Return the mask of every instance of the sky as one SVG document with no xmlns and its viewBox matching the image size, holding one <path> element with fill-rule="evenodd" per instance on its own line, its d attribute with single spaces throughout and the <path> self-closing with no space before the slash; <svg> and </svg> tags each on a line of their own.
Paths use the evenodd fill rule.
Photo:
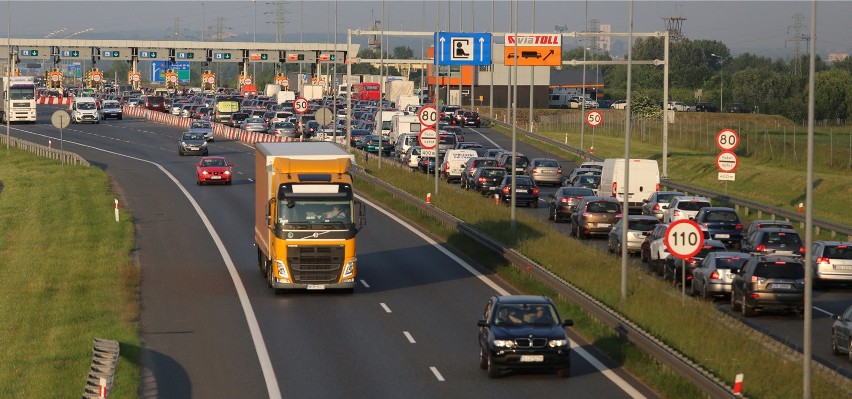
<svg viewBox="0 0 852 399">
<path fill-rule="evenodd" d="M 442 31 L 459 32 L 511 32 L 510 4 L 517 4 L 518 32 L 554 32 L 558 25 L 568 32 L 584 30 L 587 23 L 611 24 L 613 32 L 628 32 L 630 2 L 624 1 L 577 0 L 499 1 L 483 0 L 441 1 L 405 0 L 385 1 L 274 1 L 172 1 L 168 2 L 129 0 L 92 1 L 69 0 L 65 1 L 8 1 L 0 7 L 0 35 L 5 36 L 10 29 L 12 38 L 54 38 L 172 40 L 198 40 L 203 29 L 207 36 L 221 32 L 232 41 L 275 41 L 277 28 L 281 28 L 286 42 L 334 42 L 334 30 L 337 25 L 339 43 L 346 43 L 346 29 L 368 29 L 373 20 L 383 20 L 385 32 L 402 31 L 434 32 L 439 25 Z M 663 17 L 683 17 L 682 33 L 691 40 L 717 40 L 726 44 L 734 55 L 748 52 L 774 58 L 790 58 L 796 46 L 796 15 L 800 14 L 798 33 L 809 36 L 811 27 L 811 1 L 649 1 L 635 0 L 633 4 L 633 32 L 654 32 L 666 29 Z M 816 50 L 824 59 L 828 53 L 852 53 L 852 26 L 848 23 L 852 12 L 852 1 L 818 1 Z M 389 49 L 397 45 L 419 46 L 419 40 L 386 34 Z M 803 54 L 807 52 L 807 40 L 798 40 L 799 49 Z M 364 43 L 366 38 L 353 36 L 353 42 Z M 283 16 L 283 24 L 277 24 L 277 16 Z"/>
</svg>

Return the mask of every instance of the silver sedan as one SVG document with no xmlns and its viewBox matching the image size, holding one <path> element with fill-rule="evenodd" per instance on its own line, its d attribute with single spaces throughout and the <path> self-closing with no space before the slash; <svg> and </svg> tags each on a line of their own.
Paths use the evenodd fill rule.
<svg viewBox="0 0 852 399">
<path fill-rule="evenodd" d="M 267 133 L 269 128 L 266 122 L 263 118 L 259 117 L 252 117 L 245 120 L 242 125 L 242 129 L 251 132 L 258 132 Z"/>
<path fill-rule="evenodd" d="M 746 262 L 751 255 L 739 252 L 734 252 L 718 251 L 720 252 L 710 252 L 692 272 L 691 290 L 693 295 L 698 295 L 702 298 L 709 299 L 719 295 L 730 295 L 733 276 Z"/>
<path fill-rule="evenodd" d="M 627 247 L 628 253 L 639 253 L 641 250 L 642 243 L 649 232 L 655 228 L 661 221 L 652 216 L 640 215 L 627 215 L 628 228 L 627 235 Z M 621 218 L 611 230 L 608 235 L 608 249 L 610 253 L 614 253 L 620 255 L 622 251 L 622 246 L 621 242 L 624 223 L 625 218 Z"/>
</svg>

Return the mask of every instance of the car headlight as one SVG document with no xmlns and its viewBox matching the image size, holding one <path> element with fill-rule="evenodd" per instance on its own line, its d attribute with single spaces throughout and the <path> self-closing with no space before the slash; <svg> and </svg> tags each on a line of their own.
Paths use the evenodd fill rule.
<svg viewBox="0 0 852 399">
<path fill-rule="evenodd" d="M 279 277 L 283 279 L 288 279 L 290 278 L 285 263 L 281 260 L 276 260 L 275 262 Z"/>
<path fill-rule="evenodd" d="M 210 173 L 206 170 L 203 170 L 202 173 L 203 175 L 207 175 Z"/>
<path fill-rule="evenodd" d="M 564 339 L 557 339 L 555 340 L 550 340 L 548 344 L 549 344 L 550 347 L 554 348 L 559 347 L 563 347 L 567 345 L 568 341 Z"/>
<path fill-rule="evenodd" d="M 515 341 L 511 340 L 494 340 L 494 344 L 496 347 L 503 348 L 512 348 L 516 347 Z"/>
<path fill-rule="evenodd" d="M 357 258 L 354 258 L 345 264 L 343 273 L 342 278 L 352 277 L 354 274 L 355 266 L 357 262 Z"/>
</svg>

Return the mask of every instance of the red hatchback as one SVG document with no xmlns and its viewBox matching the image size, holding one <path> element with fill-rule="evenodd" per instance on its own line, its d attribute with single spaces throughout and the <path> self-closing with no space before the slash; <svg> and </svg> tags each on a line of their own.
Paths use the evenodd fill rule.
<svg viewBox="0 0 852 399">
<path fill-rule="evenodd" d="M 207 183 L 221 183 L 230 185 L 232 181 L 232 168 L 233 164 L 229 163 L 224 157 L 218 156 L 212 156 L 208 157 L 203 157 L 196 166 L 197 178 L 197 185 L 203 185 Z"/>
</svg>

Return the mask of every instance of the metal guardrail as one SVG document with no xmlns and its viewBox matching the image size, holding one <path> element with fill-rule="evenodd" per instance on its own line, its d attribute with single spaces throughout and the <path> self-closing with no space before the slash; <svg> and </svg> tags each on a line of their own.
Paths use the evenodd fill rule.
<svg viewBox="0 0 852 399">
<path fill-rule="evenodd" d="M 58 160 L 64 164 L 90 166 L 89 162 L 79 155 L 75 153 L 61 150 L 20 139 L 10 136 L 8 141 L 10 146 L 21 149 L 42 157 Z M 0 135 L 0 144 L 5 148 L 7 141 L 7 135 Z"/>
<path fill-rule="evenodd" d="M 708 371 L 654 337 L 643 329 L 575 286 L 515 250 L 504 247 L 501 243 L 467 223 L 437 208 L 428 205 L 422 200 L 400 189 L 386 183 L 356 168 L 355 173 L 359 178 L 366 180 L 388 192 L 392 195 L 418 207 L 449 226 L 453 227 L 510 262 L 520 270 L 529 273 L 559 293 L 562 297 L 572 301 L 595 318 L 619 333 L 624 338 L 650 354 L 671 369 L 684 376 L 710 397 L 715 398 L 734 398 L 731 387 Z"/>
<path fill-rule="evenodd" d="M 109 393 L 111 390 L 119 357 L 120 346 L 118 341 L 95 338 L 93 341 L 93 357 L 82 397 L 82 399 L 89 399 L 109 397 Z"/>
<path fill-rule="evenodd" d="M 692 193 L 707 197 L 718 202 L 724 202 L 732 204 L 739 211 L 742 207 L 747 215 L 751 209 L 757 211 L 760 219 L 765 212 L 772 219 L 780 217 L 788 221 L 797 222 L 804 228 L 805 219 L 804 215 L 742 198 L 729 195 L 669 180 L 663 180 L 660 185 L 686 193 Z M 563 143 L 528 131 L 521 128 L 516 127 L 517 131 L 529 138 L 560 149 L 573 154 L 585 160 L 594 161 L 603 161 L 604 158 L 567 145 Z M 817 218 L 812 221 L 817 235 L 823 230 L 830 232 L 833 238 L 838 234 L 845 235 L 847 240 L 852 241 L 852 227 Z M 512 125 L 488 118 L 484 118 L 490 123 L 508 129 L 512 129 Z"/>
</svg>

